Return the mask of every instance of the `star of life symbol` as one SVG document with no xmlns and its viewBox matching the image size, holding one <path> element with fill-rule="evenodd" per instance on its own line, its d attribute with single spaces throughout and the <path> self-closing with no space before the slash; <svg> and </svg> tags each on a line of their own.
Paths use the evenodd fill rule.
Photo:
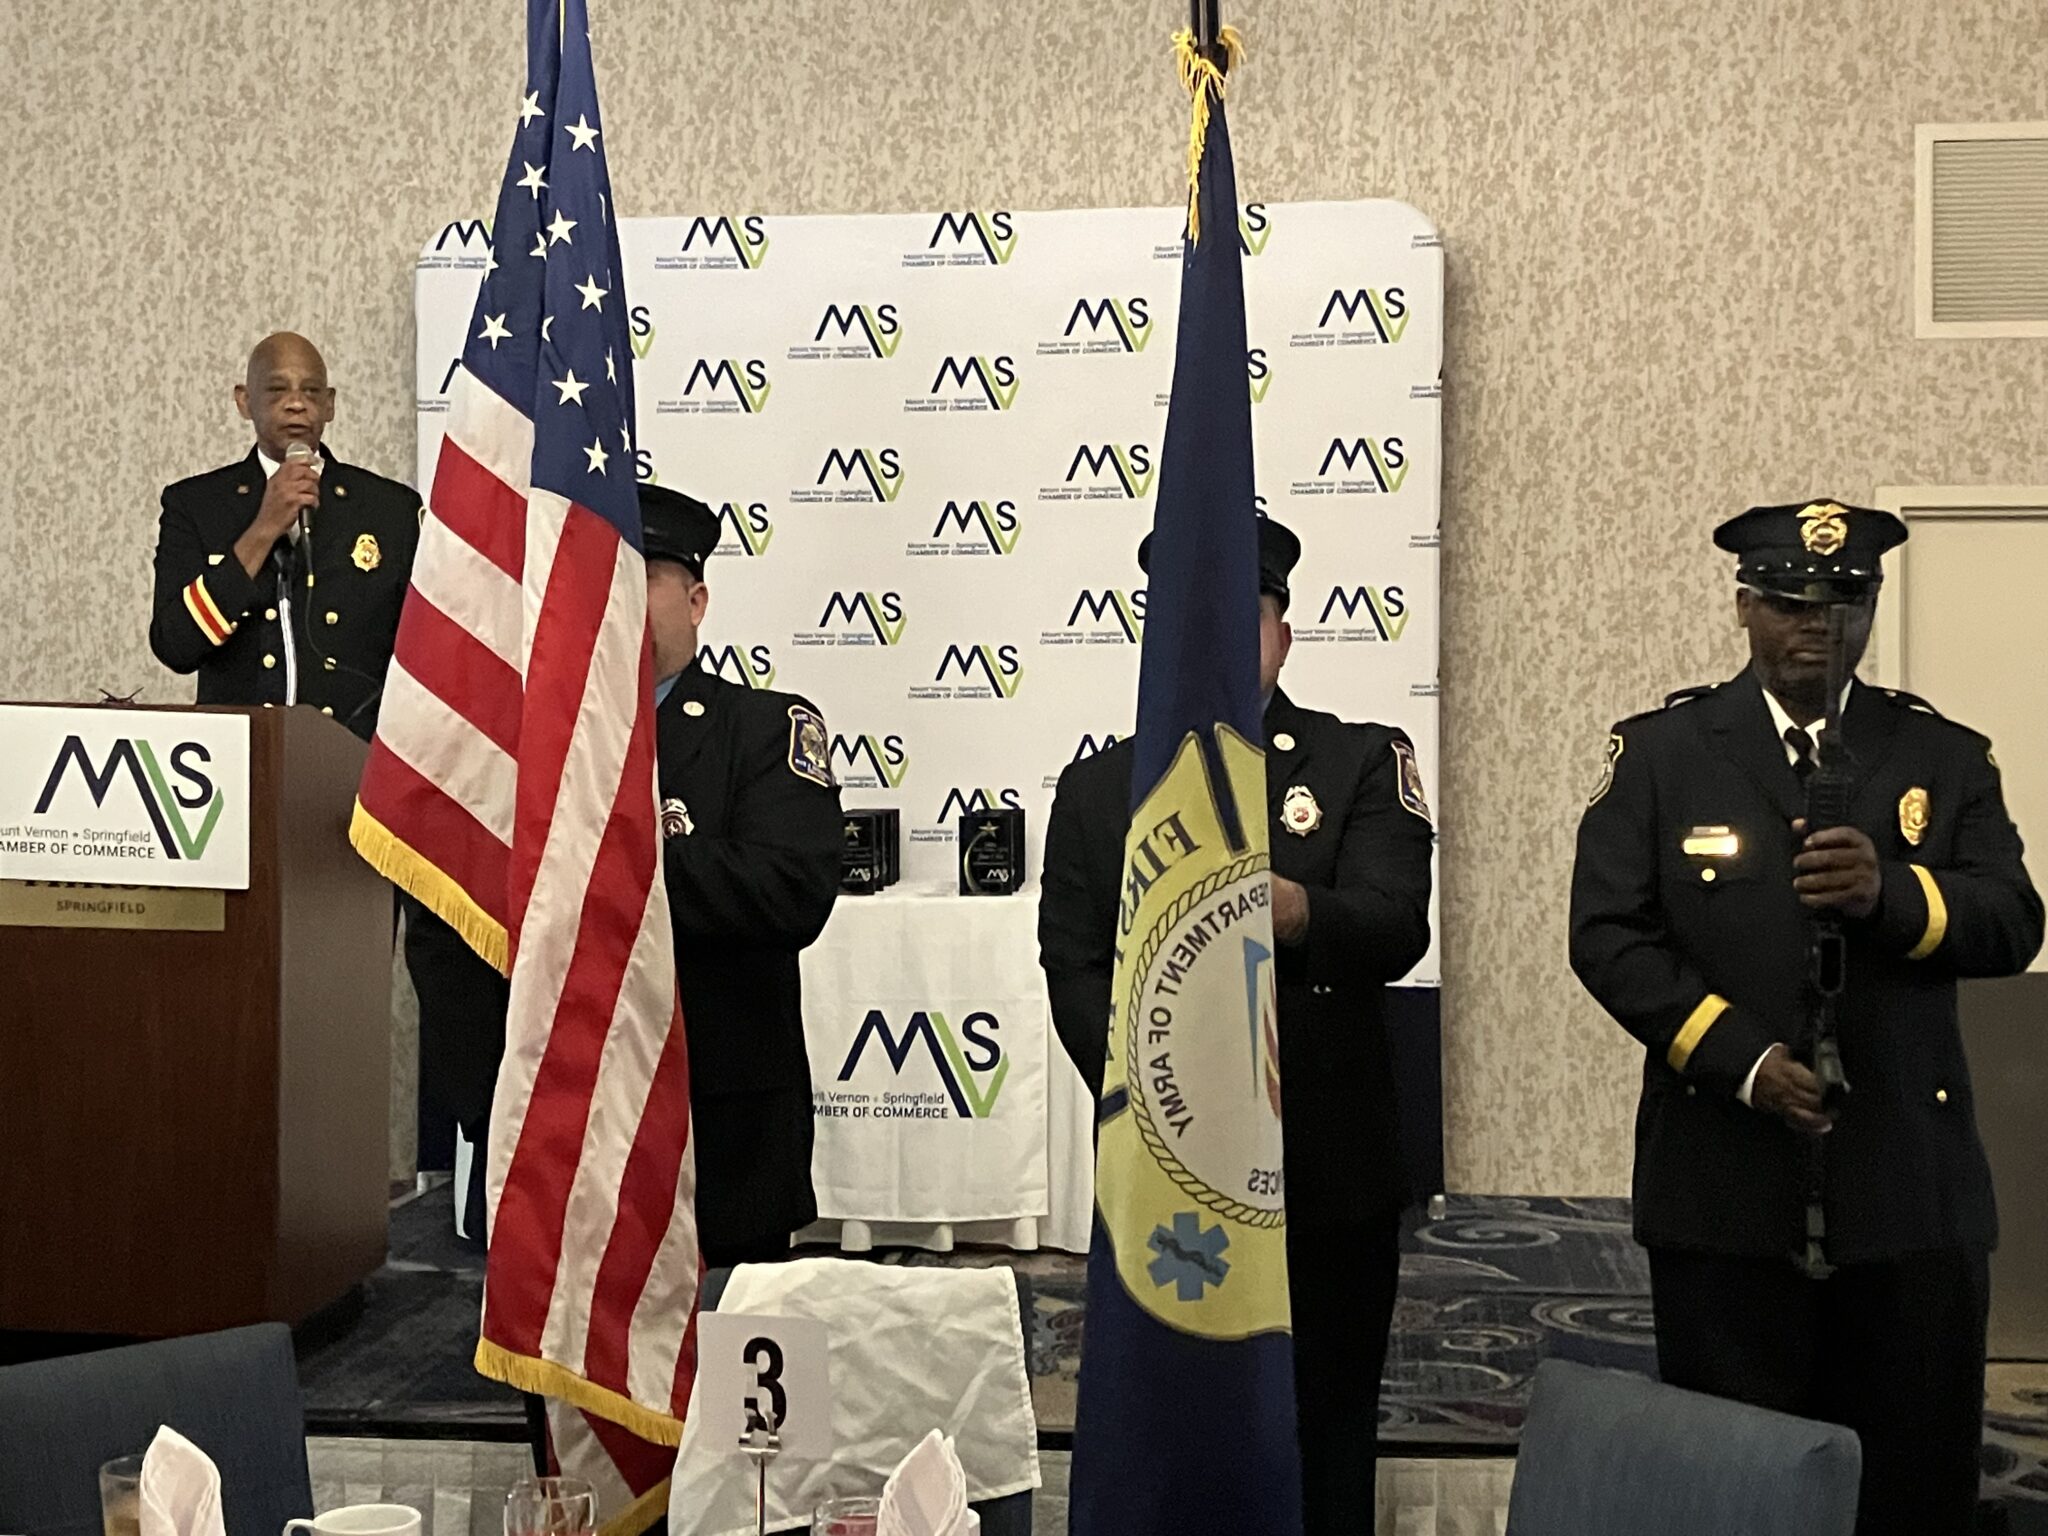
<svg viewBox="0 0 2048 1536">
<path fill-rule="evenodd" d="M 1164 1226 L 1155 1227 L 1147 1245 L 1156 1256 L 1147 1268 L 1156 1287 L 1174 1286 L 1180 1302 L 1199 1302 L 1210 1287 L 1221 1287 L 1232 1266 L 1222 1256 L 1231 1240 L 1220 1224 L 1203 1229 L 1198 1212 L 1186 1211 L 1175 1214 L 1171 1230 Z"/>
</svg>

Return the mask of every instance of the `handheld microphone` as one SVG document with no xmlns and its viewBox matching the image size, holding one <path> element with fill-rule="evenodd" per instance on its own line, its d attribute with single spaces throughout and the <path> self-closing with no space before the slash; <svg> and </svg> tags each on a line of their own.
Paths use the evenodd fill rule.
<svg viewBox="0 0 2048 1536">
<path fill-rule="evenodd" d="M 309 464 L 317 477 L 324 469 L 324 463 L 315 447 L 301 439 L 296 439 L 287 444 L 283 462 L 287 464 Z M 298 515 L 299 536 L 302 541 L 307 535 L 306 510 L 302 508 Z"/>
</svg>

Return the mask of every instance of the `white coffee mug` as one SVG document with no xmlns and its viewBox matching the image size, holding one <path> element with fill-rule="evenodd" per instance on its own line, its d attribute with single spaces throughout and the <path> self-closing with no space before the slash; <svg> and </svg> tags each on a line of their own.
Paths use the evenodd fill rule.
<svg viewBox="0 0 2048 1536">
<path fill-rule="evenodd" d="M 363 1504 L 342 1507 L 322 1514 L 313 1519 L 293 1519 L 284 1524 L 282 1536 L 290 1536 L 302 1529 L 318 1536 L 421 1536 L 422 1518 L 420 1512 L 408 1506 L 396 1504 Z"/>
</svg>

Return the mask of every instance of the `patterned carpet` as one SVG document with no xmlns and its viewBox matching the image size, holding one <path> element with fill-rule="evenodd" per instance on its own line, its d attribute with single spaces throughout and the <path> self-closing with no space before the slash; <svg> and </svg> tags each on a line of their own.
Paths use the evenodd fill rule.
<svg viewBox="0 0 2048 1536">
<path fill-rule="evenodd" d="M 1423 1223 L 1407 1236 L 1381 1406 L 1381 1440 L 1387 1454 L 1409 1458 L 1513 1453 L 1534 1368 L 1547 1356 L 1655 1374 L 1646 1260 L 1629 1235 L 1626 1200 L 1453 1197 L 1441 1219 Z M 469 1369 L 481 1292 L 481 1256 L 453 1239 L 445 1191 L 394 1211 L 391 1262 L 370 1282 L 361 1312 L 302 1342 L 300 1366 L 311 1433 L 518 1439 L 526 1432 L 518 1400 Z M 1061 1253 L 962 1252 L 946 1255 L 904 1252 L 876 1256 L 885 1262 L 1015 1268 L 1031 1298 L 1030 1365 L 1041 1436 L 1049 1446 L 1070 1444 L 1085 1310 L 1084 1261 Z M 2048 1364 L 1994 1364 L 1990 1369 L 1984 1454 L 1985 1496 L 2008 1514 L 2010 1530 L 2048 1530 Z"/>
</svg>

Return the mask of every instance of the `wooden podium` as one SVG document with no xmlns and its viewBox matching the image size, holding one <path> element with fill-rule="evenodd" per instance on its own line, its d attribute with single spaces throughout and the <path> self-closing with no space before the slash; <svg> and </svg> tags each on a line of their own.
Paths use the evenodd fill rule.
<svg viewBox="0 0 2048 1536">
<path fill-rule="evenodd" d="M 392 890 L 351 850 L 345 831 L 366 748 L 333 720 L 305 708 L 240 710 L 250 716 L 250 889 L 226 893 L 220 932 L 0 927 L 0 1329 L 164 1337 L 268 1320 L 295 1322 L 339 1298 L 386 1259 Z"/>
</svg>

